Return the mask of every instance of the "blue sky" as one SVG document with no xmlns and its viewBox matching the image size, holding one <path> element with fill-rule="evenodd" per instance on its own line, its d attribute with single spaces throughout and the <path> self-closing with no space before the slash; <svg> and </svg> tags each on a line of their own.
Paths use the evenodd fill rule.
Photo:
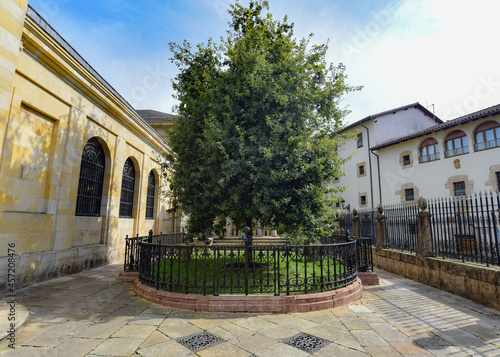
<svg viewBox="0 0 500 357">
<path fill-rule="evenodd" d="M 331 40 L 327 60 L 336 64 L 340 62 L 346 64 L 349 84 L 365 86 L 362 91 L 347 95 L 343 103 L 353 112 L 346 117 L 346 122 L 352 122 L 379 112 L 418 101 L 425 106 L 434 104 L 435 112 L 441 119 L 447 120 L 500 103 L 500 74 L 498 37 L 500 33 L 500 2 L 496 0 L 361 0 L 270 0 L 270 10 L 278 20 L 286 15 L 295 25 L 295 34 L 299 39 L 314 32 L 314 42 L 321 43 Z M 37 11 L 116 89 L 137 109 L 152 109 L 169 112 L 176 103 L 172 96 L 171 80 L 176 76 L 177 69 L 170 61 L 169 42 L 181 43 L 185 39 L 193 45 L 224 36 L 227 29 L 229 0 L 145 0 L 141 1 L 117 0 L 30 0 L 29 4 Z"/>
</svg>

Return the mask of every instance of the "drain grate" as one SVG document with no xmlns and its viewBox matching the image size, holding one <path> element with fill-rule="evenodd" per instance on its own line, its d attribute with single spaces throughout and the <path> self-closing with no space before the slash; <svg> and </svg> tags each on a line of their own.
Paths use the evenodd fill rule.
<svg viewBox="0 0 500 357">
<path fill-rule="evenodd" d="M 216 345 L 225 341 L 218 337 L 203 330 L 202 332 L 179 338 L 176 341 L 183 345 L 194 352 L 197 352 L 203 349 Z"/>
<path fill-rule="evenodd" d="M 309 353 L 314 353 L 331 342 L 331 341 L 315 336 L 305 333 L 300 333 L 293 336 L 283 341 L 285 343 L 296 348 Z"/>
</svg>

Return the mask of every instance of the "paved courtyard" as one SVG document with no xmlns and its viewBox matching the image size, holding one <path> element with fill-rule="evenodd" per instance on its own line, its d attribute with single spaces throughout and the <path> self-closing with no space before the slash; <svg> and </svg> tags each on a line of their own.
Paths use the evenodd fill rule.
<svg viewBox="0 0 500 357">
<path fill-rule="evenodd" d="M 117 280 L 122 265 L 109 265 L 81 273 L 45 282 L 17 291 L 16 314 L 22 314 L 24 305 L 30 313 L 23 327 L 17 332 L 15 350 L 9 348 L 6 340 L 1 341 L 0 352 L 2 356 L 62 356 L 67 357 L 90 356 L 261 356 L 384 356 L 500 356 L 500 312 L 456 296 L 383 271 L 378 271 L 381 282 L 379 286 L 366 287 L 361 300 L 349 306 L 316 312 L 283 314 L 219 313 L 196 312 L 169 308 L 149 303 L 135 296 L 131 288 L 133 283 Z M 7 319 L 4 298 L 0 319 Z M 207 342 L 210 347 L 193 352 L 201 347 Z M 297 347 L 292 346 L 294 340 Z"/>
</svg>

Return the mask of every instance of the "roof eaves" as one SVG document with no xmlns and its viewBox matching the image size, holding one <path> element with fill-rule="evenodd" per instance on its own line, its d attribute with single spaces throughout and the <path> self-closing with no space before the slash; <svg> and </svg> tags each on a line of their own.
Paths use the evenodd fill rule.
<svg viewBox="0 0 500 357">
<path fill-rule="evenodd" d="M 418 101 L 414 103 L 410 104 L 392 109 L 371 115 L 349 125 L 344 128 L 341 132 L 346 131 L 358 125 L 360 125 L 370 120 L 375 119 L 382 116 L 390 114 L 394 114 L 400 111 L 406 110 L 410 108 L 414 108 L 420 110 L 427 116 L 433 117 L 435 121 L 441 124 L 443 121 L 432 113 L 426 108 L 422 106 Z"/>
<path fill-rule="evenodd" d="M 425 129 L 415 133 L 398 138 L 387 141 L 369 149 L 371 150 L 376 150 L 390 146 L 419 137 L 451 128 L 460 125 L 476 120 L 482 119 L 495 114 L 500 114 L 500 104 L 475 112 L 465 115 L 455 119 L 450 120 L 441 124 L 436 125 Z"/>
</svg>

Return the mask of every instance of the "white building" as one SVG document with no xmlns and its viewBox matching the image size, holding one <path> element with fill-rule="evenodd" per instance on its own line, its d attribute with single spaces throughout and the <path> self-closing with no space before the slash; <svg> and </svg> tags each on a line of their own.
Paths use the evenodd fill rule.
<svg viewBox="0 0 500 357">
<path fill-rule="evenodd" d="M 356 139 L 348 141 L 338 152 L 345 158 L 354 153 L 350 160 L 342 168 L 345 175 L 334 182 L 334 186 L 345 186 L 346 190 L 342 194 L 346 206 L 361 208 L 373 208 L 385 200 L 382 199 L 380 161 L 384 159 L 370 149 L 397 137 L 409 135 L 443 122 L 418 102 L 369 116 L 346 127 L 343 132 L 356 134 Z"/>
<path fill-rule="evenodd" d="M 354 151 L 358 151 L 344 167 L 345 176 L 336 181 L 335 185 L 348 186 L 343 195 L 346 207 L 369 208 L 376 207 L 378 203 L 391 204 L 406 201 L 417 200 L 422 195 L 428 198 L 446 197 L 488 191 L 499 192 L 500 170 L 500 104 L 443 123 L 440 119 L 436 118 L 426 109 L 417 103 L 374 115 L 348 126 L 343 130 L 350 131 L 358 130 L 358 139 L 348 142 L 341 153 L 346 156 Z"/>
</svg>

